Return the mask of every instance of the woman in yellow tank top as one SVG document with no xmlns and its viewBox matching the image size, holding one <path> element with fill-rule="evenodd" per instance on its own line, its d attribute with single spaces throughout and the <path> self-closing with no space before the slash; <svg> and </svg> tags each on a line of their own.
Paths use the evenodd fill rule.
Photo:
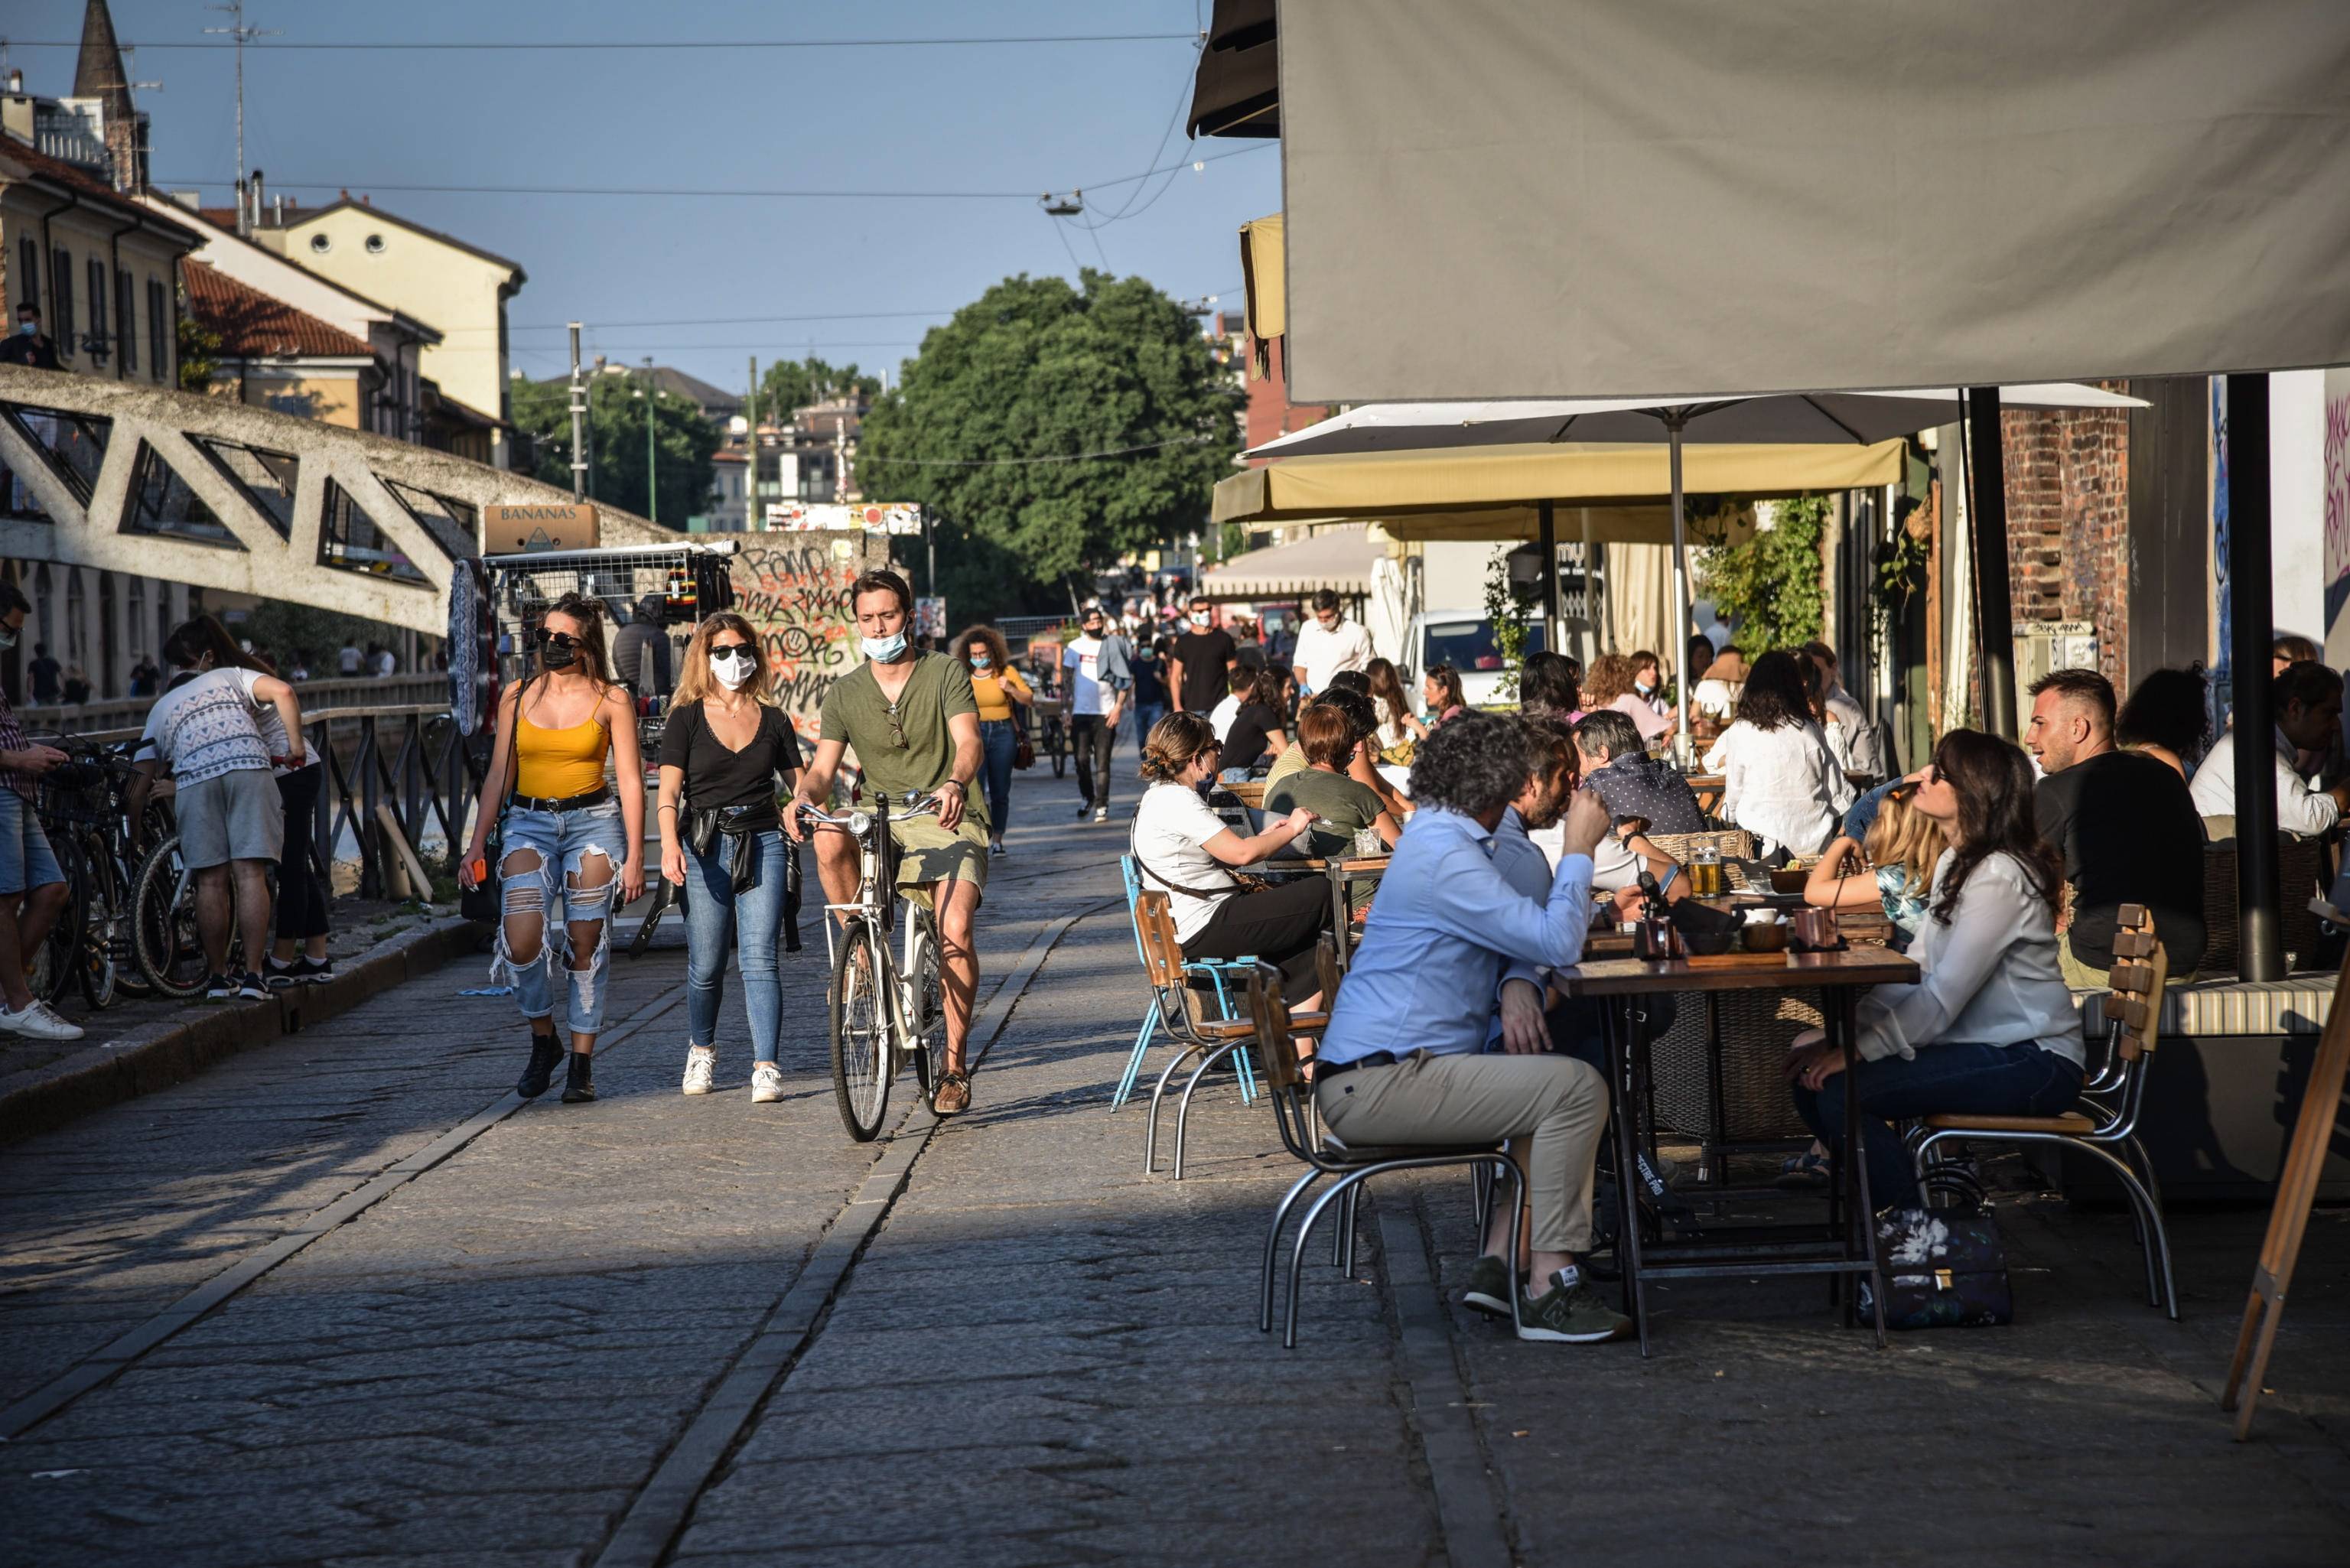
<svg viewBox="0 0 2350 1568">
<path fill-rule="evenodd" d="M 1034 692 L 1011 662 L 1007 645 L 999 628 L 977 624 L 965 632 L 952 646 L 971 674 L 982 734 L 992 855 L 1005 854 L 1003 837 L 1009 813 L 1009 794 L 1019 726 L 1024 722 L 1014 707 L 1026 708 L 1033 702 Z"/>
<path fill-rule="evenodd" d="M 552 971 L 558 955 L 570 980 L 566 1104 L 595 1099 L 590 1065 L 605 1008 L 610 919 L 616 879 L 621 905 L 641 897 L 644 883 L 642 773 L 633 701 L 608 679 L 602 603 L 591 597 L 567 592 L 548 609 L 532 637 L 538 669 L 501 697 L 493 751 L 460 880 L 469 888 L 486 879 L 485 851 L 494 825 L 498 829 L 503 919 L 491 979 L 511 982 L 532 1036 L 530 1057 L 516 1090 L 525 1099 L 545 1092 L 566 1053 L 554 1023 Z M 550 936 L 546 916 L 559 888 L 566 914 L 558 935 Z M 608 758 L 617 783 L 605 781 Z"/>
</svg>

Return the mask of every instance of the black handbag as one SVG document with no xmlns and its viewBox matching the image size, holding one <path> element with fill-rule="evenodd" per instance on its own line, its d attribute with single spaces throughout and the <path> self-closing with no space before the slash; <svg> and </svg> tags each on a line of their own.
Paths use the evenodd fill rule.
<svg viewBox="0 0 2350 1568">
<path fill-rule="evenodd" d="M 503 860 L 503 824 L 515 787 L 519 763 L 510 738 L 507 773 L 497 815 L 485 839 L 484 858 L 487 874 L 473 888 L 461 888 L 460 915 L 471 922 L 495 923 L 502 916 L 501 868 Z"/>
<path fill-rule="evenodd" d="M 1990 1210 L 1897 1210 L 1879 1219 L 1877 1232 L 1880 1265 L 1885 1281 L 1885 1317 L 1887 1328 L 1903 1329 L 2003 1325 L 2012 1322 L 2013 1307 L 2002 1239 Z M 1857 1294 L 1857 1313 L 1864 1322 L 1873 1316 L 1870 1282 L 1864 1277 Z"/>
</svg>

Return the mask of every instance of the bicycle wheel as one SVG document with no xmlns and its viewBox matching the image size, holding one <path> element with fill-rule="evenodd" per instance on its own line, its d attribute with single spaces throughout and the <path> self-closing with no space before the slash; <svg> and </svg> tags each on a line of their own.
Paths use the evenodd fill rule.
<svg viewBox="0 0 2350 1568">
<path fill-rule="evenodd" d="M 830 999 L 831 1061 L 837 1104 L 844 1124 L 855 1141 L 871 1141 L 880 1130 L 893 1070 L 891 1009 L 883 987 L 890 982 L 887 953 L 874 941 L 871 927 L 857 921 L 844 930 L 836 951 Z"/>
<path fill-rule="evenodd" d="M 126 866 L 108 846 L 100 874 L 108 912 L 103 922 L 117 992 L 137 999 L 153 994 L 153 988 L 138 961 L 135 950 L 130 891 L 135 882 L 137 864 Z"/>
<path fill-rule="evenodd" d="M 1047 742 L 1052 759 L 1054 774 L 1057 778 L 1064 776 L 1068 756 L 1066 728 L 1057 718 L 1048 722 L 1046 732 Z"/>
<path fill-rule="evenodd" d="M 85 1000 L 94 1012 L 109 1008 L 119 998 L 121 961 L 118 956 L 122 924 L 121 903 L 111 856 L 101 834 L 88 833 L 78 836 L 82 871 L 76 887 L 85 912 L 78 976 Z"/>
<path fill-rule="evenodd" d="M 76 983 L 81 969 L 80 958 L 88 894 L 88 878 L 76 841 L 68 832 L 51 834 L 51 847 L 68 889 L 68 897 L 43 943 L 36 964 L 39 979 L 28 978 L 28 986 L 37 998 L 53 1005 L 61 1002 Z"/>
<path fill-rule="evenodd" d="M 908 1010 L 913 1027 L 910 1053 L 920 1090 L 927 1097 L 945 1072 L 945 1031 L 939 949 L 931 919 L 927 912 L 910 909 L 907 915 L 914 923 L 911 959 L 899 983 L 911 1002 Z"/>
<path fill-rule="evenodd" d="M 133 948 L 138 965 L 158 993 L 182 1001 L 202 992 L 209 977 L 196 923 L 192 878 L 182 862 L 177 835 L 158 843 L 141 863 L 132 899 Z"/>
</svg>

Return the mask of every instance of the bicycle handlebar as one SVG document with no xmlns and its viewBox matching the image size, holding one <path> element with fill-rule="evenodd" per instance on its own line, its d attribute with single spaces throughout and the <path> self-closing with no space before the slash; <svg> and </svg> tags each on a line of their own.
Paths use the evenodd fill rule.
<svg viewBox="0 0 2350 1568">
<path fill-rule="evenodd" d="M 806 801 L 794 802 L 797 814 L 819 825 L 846 828 L 852 828 L 854 817 L 864 814 L 870 821 L 870 815 L 852 806 L 851 811 L 837 814 L 827 814 Z M 910 791 L 903 810 L 896 815 L 900 817 L 934 813 L 939 805 L 937 793 L 919 796 Z"/>
</svg>

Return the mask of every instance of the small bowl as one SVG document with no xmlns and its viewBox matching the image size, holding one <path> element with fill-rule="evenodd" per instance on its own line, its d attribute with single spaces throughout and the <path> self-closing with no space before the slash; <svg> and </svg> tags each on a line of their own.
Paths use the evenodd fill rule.
<svg viewBox="0 0 2350 1568">
<path fill-rule="evenodd" d="M 1734 930 L 1696 931 L 1683 929 L 1680 934 L 1687 951 L 1692 956 L 1716 956 L 1727 953 L 1731 950 L 1736 935 Z"/>
<path fill-rule="evenodd" d="M 1784 951 L 1788 941 L 1789 927 L 1783 923 L 1750 925 L 1742 932 L 1746 951 L 1760 953 Z"/>
<path fill-rule="evenodd" d="M 1796 868 L 1772 869 L 1770 876 L 1773 892 L 1783 894 L 1800 894 L 1804 891 L 1809 877 L 1808 871 Z"/>
</svg>

